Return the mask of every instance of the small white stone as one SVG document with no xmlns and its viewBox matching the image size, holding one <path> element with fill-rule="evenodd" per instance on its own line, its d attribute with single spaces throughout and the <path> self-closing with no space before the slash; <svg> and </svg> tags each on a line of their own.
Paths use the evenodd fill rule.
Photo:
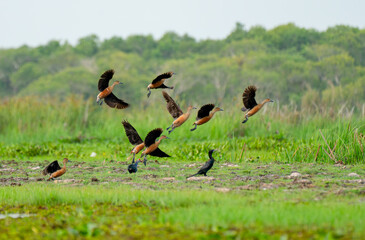
<svg viewBox="0 0 365 240">
<path fill-rule="evenodd" d="M 207 180 L 209 181 L 214 180 L 214 177 L 209 177 L 204 176 L 200 177 L 193 177 L 187 178 L 187 181 L 196 181 Z"/>
<path fill-rule="evenodd" d="M 228 188 L 217 188 L 215 189 L 217 192 L 221 192 L 225 193 L 230 191 L 230 189 Z"/>
<path fill-rule="evenodd" d="M 302 175 L 298 172 L 293 172 L 288 176 L 291 178 L 299 177 Z"/>
<path fill-rule="evenodd" d="M 95 157 L 97 154 L 94 152 L 92 152 L 90 156 L 91 157 Z"/>
<path fill-rule="evenodd" d="M 359 174 L 355 173 L 349 173 L 348 176 L 351 177 L 359 177 Z"/>
<path fill-rule="evenodd" d="M 166 178 L 161 178 L 161 180 L 166 181 L 174 181 L 175 179 L 175 177 L 164 177 Z"/>
</svg>

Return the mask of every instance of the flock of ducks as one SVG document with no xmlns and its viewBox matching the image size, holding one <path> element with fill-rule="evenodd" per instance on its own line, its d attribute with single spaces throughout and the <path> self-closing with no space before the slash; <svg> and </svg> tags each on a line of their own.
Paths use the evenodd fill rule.
<svg viewBox="0 0 365 240">
<path fill-rule="evenodd" d="M 158 157 L 171 157 L 158 147 L 163 139 L 169 139 L 166 135 L 161 135 L 164 129 L 160 128 L 154 129 L 148 133 L 143 141 L 135 128 L 125 119 L 122 123 L 125 130 L 126 135 L 130 143 L 134 146 L 130 153 L 133 155 L 132 163 L 128 166 L 128 173 L 137 173 L 139 162 L 147 163 L 147 155 Z M 109 86 L 110 81 L 114 75 L 114 70 L 111 69 L 104 72 L 100 77 L 98 84 L 98 88 L 100 92 L 97 96 L 96 101 L 100 106 L 104 101 L 110 108 L 124 109 L 130 106 L 128 103 L 113 94 L 114 87 L 122 83 L 118 81 Z M 169 134 L 176 128 L 179 127 L 189 119 L 192 110 L 197 108 L 190 105 L 184 113 L 171 96 L 165 91 L 161 92 L 167 104 L 167 109 L 174 120 L 167 130 Z M 274 101 L 268 98 L 258 104 L 255 99 L 257 88 L 254 86 L 248 86 L 244 91 L 242 95 L 243 104 L 242 111 L 246 112 L 243 123 L 246 123 L 250 117 L 257 113 L 266 103 Z M 199 110 L 197 114 L 196 121 L 193 123 L 194 127 L 190 131 L 196 130 L 198 126 L 206 123 L 211 120 L 216 112 L 223 111 L 220 107 L 217 107 L 213 104 L 204 104 Z M 173 86 L 169 87 L 164 84 L 166 80 L 172 77 L 176 73 L 172 72 L 167 72 L 157 76 L 147 87 L 147 97 L 151 96 L 151 89 L 173 89 Z M 63 175 L 66 171 L 66 163 L 70 161 L 65 157 L 63 161 L 64 164 L 62 168 L 58 164 L 57 160 L 49 164 L 42 172 L 45 175 L 50 174 L 48 180 L 52 180 Z M 211 169 L 214 163 L 213 152 L 218 150 L 213 149 L 209 151 L 209 159 L 196 174 L 186 177 L 188 178 L 200 174 L 205 175 Z M 135 162 L 135 155 L 142 151 L 141 156 L 144 160 L 139 159 Z"/>
</svg>

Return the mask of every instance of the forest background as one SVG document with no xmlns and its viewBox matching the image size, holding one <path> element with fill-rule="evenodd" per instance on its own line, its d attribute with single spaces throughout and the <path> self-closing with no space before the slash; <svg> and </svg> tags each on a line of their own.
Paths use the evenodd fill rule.
<svg viewBox="0 0 365 240">
<path fill-rule="evenodd" d="M 124 86 L 117 89 L 118 95 L 133 105 L 149 105 L 146 95 L 146 86 L 157 74 L 168 71 L 177 72 L 176 80 L 170 80 L 169 85 L 175 86 L 174 94 L 181 103 L 202 103 L 209 102 L 233 104 L 241 102 L 240 97 L 244 88 L 252 83 L 259 87 L 258 100 L 269 97 L 275 100 L 281 105 L 286 105 L 293 109 L 326 114 L 346 114 L 359 113 L 364 115 L 365 91 L 365 29 L 342 25 L 330 27 L 325 31 L 301 28 L 291 23 L 268 30 L 260 26 L 254 26 L 247 30 L 242 23 L 238 23 L 226 38 L 218 40 L 207 39 L 199 41 L 188 35 L 179 35 L 173 32 L 167 32 L 159 39 L 155 39 L 150 35 L 133 35 L 124 39 L 117 36 L 101 41 L 95 34 L 81 38 L 75 46 L 55 40 L 50 41 L 46 44 L 36 47 L 22 46 L 18 48 L 0 49 L 0 93 L 3 98 L 40 95 L 65 98 L 70 95 L 81 95 L 85 98 L 95 98 L 97 91 L 97 81 L 102 72 L 111 68 L 116 69 L 115 79 L 123 82 Z"/>
</svg>

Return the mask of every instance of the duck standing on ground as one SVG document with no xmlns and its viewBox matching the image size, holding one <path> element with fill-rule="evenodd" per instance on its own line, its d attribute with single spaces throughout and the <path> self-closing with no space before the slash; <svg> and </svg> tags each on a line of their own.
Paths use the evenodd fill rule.
<svg viewBox="0 0 365 240">
<path fill-rule="evenodd" d="M 217 106 L 216 108 L 214 104 L 208 104 L 204 105 L 199 109 L 196 120 L 193 124 L 195 127 L 189 130 L 193 131 L 196 130 L 197 126 L 200 125 L 201 125 L 207 122 L 213 117 L 215 113 L 219 111 L 223 111 L 224 110 L 218 107 Z"/>
<path fill-rule="evenodd" d="M 102 104 L 103 100 L 104 100 L 107 105 L 112 108 L 123 109 L 128 108 L 129 104 L 120 99 L 117 98 L 112 92 L 115 86 L 122 83 L 118 81 L 116 81 L 110 86 L 108 86 L 109 82 L 112 78 L 114 74 L 114 70 L 110 68 L 110 70 L 105 71 L 101 76 L 98 83 L 98 88 L 100 92 L 97 96 L 96 102 L 100 105 Z"/>
<path fill-rule="evenodd" d="M 245 115 L 245 120 L 241 123 L 245 123 L 248 121 L 248 117 L 250 117 L 257 113 L 264 105 L 265 104 L 269 102 L 273 102 L 274 101 L 268 98 L 262 101 L 262 103 L 258 104 L 257 103 L 255 99 L 255 94 L 257 89 L 256 86 L 251 85 L 253 86 L 248 86 L 244 91 L 242 96 L 244 107 L 240 110 L 245 111 L 249 110 L 248 111 Z"/>
<path fill-rule="evenodd" d="M 197 173 L 187 177 L 188 178 L 192 177 L 196 175 L 202 175 L 207 176 L 206 173 L 211 169 L 213 165 L 215 160 L 212 155 L 214 151 L 218 151 L 214 149 L 213 149 L 209 151 L 209 160 L 205 162 L 205 163 L 200 169 Z"/>
<path fill-rule="evenodd" d="M 50 176 L 48 180 L 46 181 L 53 180 L 58 177 L 59 177 L 66 173 L 66 163 L 71 161 L 67 159 L 69 158 L 64 158 L 63 160 L 63 164 L 64 164 L 62 168 L 61 168 L 57 161 L 58 160 L 54 161 L 47 166 L 46 167 L 42 172 L 43 176 L 44 175 L 50 174 Z"/>
<path fill-rule="evenodd" d="M 145 144 L 141 138 L 136 130 L 128 121 L 124 120 L 122 123 L 126 134 L 130 143 L 135 146 L 131 151 L 132 154 L 133 152 L 133 158 L 132 163 L 134 163 L 135 155 L 139 153 L 145 146 Z"/>
<path fill-rule="evenodd" d="M 190 115 L 192 109 L 196 109 L 195 107 L 189 106 L 185 114 L 183 112 L 173 99 L 164 91 L 162 91 L 163 96 L 165 99 L 167 103 L 167 109 L 171 115 L 174 119 L 172 125 L 167 128 L 169 134 L 176 128 L 180 126 L 186 121 L 189 119 Z M 171 129 L 171 130 L 168 129 L 172 128 Z"/>
<path fill-rule="evenodd" d="M 158 76 L 153 80 L 151 84 L 149 84 L 147 88 L 148 92 L 147 97 L 149 97 L 151 93 L 151 89 L 165 88 L 172 89 L 175 87 L 169 87 L 165 85 L 164 84 L 165 80 L 172 77 L 175 73 L 173 72 L 167 72 Z"/>
<path fill-rule="evenodd" d="M 170 156 L 158 148 L 159 144 L 161 143 L 162 139 L 169 139 L 167 136 L 163 135 L 160 138 L 161 133 L 162 135 L 163 129 L 161 128 L 156 128 L 148 133 L 144 141 L 146 148 L 143 152 L 142 151 L 141 158 L 144 157 L 143 163 L 146 165 L 147 159 L 146 160 L 146 155 L 149 155 L 159 157 L 170 157 Z M 159 137 L 160 137 L 159 140 L 157 141 L 155 140 Z"/>
</svg>

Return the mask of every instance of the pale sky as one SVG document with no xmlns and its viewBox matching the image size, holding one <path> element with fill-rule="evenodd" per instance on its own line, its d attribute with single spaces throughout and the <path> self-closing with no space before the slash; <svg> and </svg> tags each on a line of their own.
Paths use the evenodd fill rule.
<svg viewBox="0 0 365 240">
<path fill-rule="evenodd" d="M 31 46 L 37 46 L 46 43 L 51 40 L 57 40 L 66 41 L 75 44 L 79 38 L 95 33 L 102 40 L 115 36 L 125 37 L 135 34 L 152 34 L 155 39 L 160 38 L 166 31 L 173 31 L 179 34 L 188 34 L 197 39 L 221 39 L 226 37 L 233 29 L 237 21 L 245 25 L 247 29 L 255 25 L 260 25 L 268 29 L 291 22 L 301 27 L 312 28 L 319 30 L 324 30 L 331 26 L 343 24 L 361 28 L 365 28 L 365 0 L 359 0 L 224 0 L 132 0 L 128 1 L 118 0 L 18 0 L 0 0 L 0 48 L 17 47 L 24 44 Z"/>
</svg>

